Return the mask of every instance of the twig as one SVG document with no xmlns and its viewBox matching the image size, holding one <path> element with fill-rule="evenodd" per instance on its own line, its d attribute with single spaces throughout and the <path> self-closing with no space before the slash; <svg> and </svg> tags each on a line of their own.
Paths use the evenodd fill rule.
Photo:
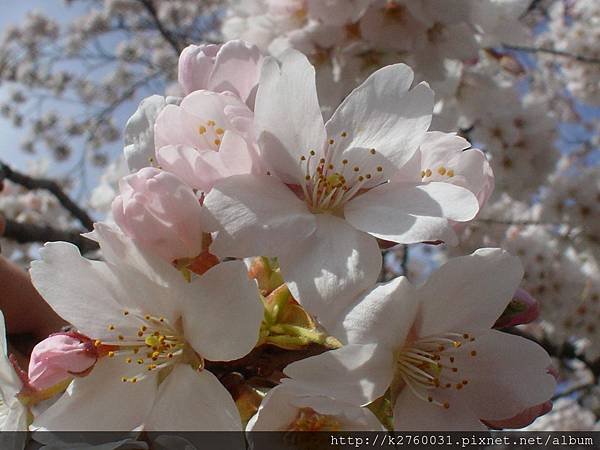
<svg viewBox="0 0 600 450">
<path fill-rule="evenodd" d="M 552 397 L 552 401 L 555 401 L 560 398 L 567 397 L 571 395 L 580 391 L 588 390 L 593 388 L 597 385 L 594 383 L 584 383 L 586 384 L 582 384 L 574 386 L 564 391 L 557 394 Z"/>
<path fill-rule="evenodd" d="M 62 189 L 55 181 L 49 179 L 39 178 L 33 178 L 15 171 L 5 164 L 0 161 L 0 181 L 7 179 L 30 190 L 42 189 L 51 192 L 65 209 L 70 212 L 72 216 L 78 220 L 86 230 L 93 230 L 93 221 L 89 214 L 75 203 Z"/>
<path fill-rule="evenodd" d="M 409 249 L 408 245 L 403 245 L 403 251 L 401 263 L 402 273 L 403 276 L 407 276 L 408 269 Z"/>
<path fill-rule="evenodd" d="M 28 243 L 54 241 L 64 241 L 69 242 L 77 246 L 83 254 L 99 249 L 97 243 L 81 236 L 81 230 L 62 230 L 47 226 L 43 226 L 26 223 L 21 223 L 10 219 L 6 219 L 3 237 L 8 238 L 20 243 Z"/>
<path fill-rule="evenodd" d="M 178 56 L 180 54 L 183 48 L 180 42 L 176 39 L 173 36 L 163 25 L 158 16 L 156 9 L 151 0 L 138 0 L 141 4 L 146 10 L 151 17 L 153 22 L 160 33 L 173 49 Z"/>
<path fill-rule="evenodd" d="M 550 54 L 555 56 L 559 56 L 575 60 L 579 62 L 593 64 L 600 64 L 600 59 L 596 58 L 592 58 L 577 54 L 570 53 L 568 52 L 550 48 L 536 47 L 531 47 L 515 45 L 502 44 L 503 48 L 510 50 L 519 51 L 527 53 L 541 53 Z"/>
</svg>

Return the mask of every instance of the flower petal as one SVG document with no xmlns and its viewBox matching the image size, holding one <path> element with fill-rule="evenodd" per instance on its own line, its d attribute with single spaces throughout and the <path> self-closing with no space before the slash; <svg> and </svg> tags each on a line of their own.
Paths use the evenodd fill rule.
<svg viewBox="0 0 600 450">
<path fill-rule="evenodd" d="M 453 258 L 439 268 L 418 291 L 421 305 L 421 320 L 417 332 L 420 337 L 447 332 L 466 332 L 490 329 L 509 303 L 519 284 L 523 274 L 523 270 L 519 259 L 500 249 L 480 249 L 470 255 Z"/>
<path fill-rule="evenodd" d="M 434 94 L 426 83 L 421 83 L 411 90 L 408 90 L 413 80 L 413 71 L 406 64 L 396 64 L 387 66 L 375 72 L 343 101 L 326 125 L 328 137 L 336 139 L 345 132 L 348 134 L 346 148 L 350 149 L 354 148 L 375 149 L 397 167 L 400 167 L 410 159 L 424 138 L 432 118 Z"/>
<path fill-rule="evenodd" d="M 320 153 L 325 142 L 325 130 L 317 96 L 314 68 L 303 54 L 295 50 L 288 50 L 280 57 L 280 65 L 274 58 L 265 58 L 256 99 L 255 114 L 260 148 L 263 156 L 269 165 L 284 182 L 304 182 L 300 163 L 300 156 L 311 150 Z"/>
<path fill-rule="evenodd" d="M 460 395 L 456 393 L 452 393 L 452 397 L 448 402 L 452 405 L 447 409 L 420 399 L 409 388 L 404 388 L 396 399 L 396 403 L 394 409 L 394 431 L 487 431 L 487 427 L 482 424 L 477 416 L 464 402 L 457 401 L 454 399 Z"/>
<path fill-rule="evenodd" d="M 145 423 L 145 430 L 150 431 L 242 431 L 242 426 L 239 414 L 231 395 L 212 373 L 206 370 L 196 371 L 188 365 L 178 364 L 162 383 L 159 388 L 155 404 Z M 243 434 L 238 436 L 243 442 Z"/>
<path fill-rule="evenodd" d="M 456 365 L 461 373 L 469 380 L 469 384 L 460 392 L 469 406 L 479 418 L 486 420 L 496 420 L 510 418 L 528 408 L 545 402 L 551 398 L 556 386 L 555 378 L 547 371 L 553 362 L 544 349 L 536 343 L 525 338 L 494 330 L 477 337 L 472 346 L 477 352 L 475 357 L 456 357 Z"/>
<path fill-rule="evenodd" d="M 360 406 L 367 404 L 379 397 L 386 391 L 392 380 L 394 368 L 394 361 L 393 350 L 381 345 L 374 344 L 360 345 L 351 344 L 316 356 L 292 363 L 285 368 L 284 373 L 305 387 L 332 397 L 337 400 Z"/>
<path fill-rule="evenodd" d="M 472 220 L 480 208 L 475 196 L 468 190 L 448 183 L 432 182 L 427 184 L 389 183 L 375 188 L 351 200 L 345 207 L 345 217 L 352 225 L 379 238 L 405 244 L 436 240 L 450 240 L 452 244 L 457 239 L 447 220 L 464 221 Z"/>
<path fill-rule="evenodd" d="M 246 101 L 251 95 L 258 82 L 260 72 L 262 56 L 260 50 L 255 46 L 240 40 L 227 41 L 219 50 L 214 61 L 214 67 L 208 82 L 207 89 L 218 92 L 227 91 L 232 92 L 239 96 L 242 100 Z"/>
<path fill-rule="evenodd" d="M 249 278 L 245 264 L 239 260 L 221 263 L 211 268 L 199 278 L 189 284 L 186 295 L 182 299 L 182 319 L 186 338 L 198 353 L 204 358 L 215 361 L 226 361 L 241 358 L 253 349 L 258 339 L 260 326 L 263 316 L 263 309 L 256 283 Z"/>
<path fill-rule="evenodd" d="M 154 123 L 161 110 L 166 106 L 167 102 L 164 97 L 157 95 L 153 95 L 142 100 L 139 105 L 136 111 L 127 122 L 124 131 L 124 139 L 125 143 L 124 152 L 128 167 L 131 172 L 135 172 L 145 167 L 151 166 L 155 155 L 154 130 Z"/>
<path fill-rule="evenodd" d="M 45 300 L 63 319 L 72 324 L 82 333 L 95 338 L 113 337 L 107 330 L 108 324 L 112 324 L 119 328 L 127 329 L 130 325 L 122 313 L 123 307 L 117 302 L 116 298 L 124 298 L 125 294 L 120 288 L 115 275 L 104 262 L 86 260 L 81 256 L 77 247 L 71 244 L 62 242 L 44 244 L 44 248 L 40 250 L 42 260 L 32 262 L 30 273 L 33 284 Z"/>
<path fill-rule="evenodd" d="M 206 197 L 204 204 L 206 215 L 213 221 L 218 232 L 211 248 L 212 252 L 219 256 L 245 257 L 256 256 L 276 256 L 292 248 L 314 232 L 316 227 L 314 215 L 309 212 L 305 204 L 296 197 L 285 185 L 275 178 L 267 176 L 239 175 L 220 180 Z"/>
<path fill-rule="evenodd" d="M 299 244 L 290 252 L 281 254 L 279 258 L 282 274 L 295 298 L 327 328 L 337 325 L 341 313 L 358 294 L 375 283 L 380 272 L 382 261 L 381 253 L 375 239 L 370 236 L 351 227 L 346 221 L 328 214 L 315 215 L 317 228 L 314 234 Z"/>
<path fill-rule="evenodd" d="M 415 290 L 406 277 L 398 277 L 388 282 L 377 285 L 374 289 L 357 299 L 350 309 L 340 315 L 343 319 L 338 327 L 332 330 L 332 334 L 343 342 L 356 344 L 379 343 L 392 348 L 401 347 L 413 324 L 419 304 L 416 300 Z"/>
<path fill-rule="evenodd" d="M 142 425 L 153 404 L 157 390 L 157 379 L 155 375 L 151 375 L 135 384 L 122 382 L 120 377 L 133 375 L 132 371 L 139 371 L 139 366 L 126 365 L 121 358 L 101 358 L 88 377 L 76 378 L 69 386 L 66 391 L 56 402 L 37 417 L 32 425 L 33 430 L 66 431 L 130 431 Z"/>
</svg>

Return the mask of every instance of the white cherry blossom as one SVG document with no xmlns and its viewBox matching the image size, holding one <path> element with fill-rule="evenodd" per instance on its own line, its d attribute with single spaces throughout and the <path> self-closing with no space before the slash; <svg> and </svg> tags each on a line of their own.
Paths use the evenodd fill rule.
<svg viewBox="0 0 600 450">
<path fill-rule="evenodd" d="M 258 339 L 258 331 L 262 317 L 262 308 L 255 285 L 248 278 L 243 262 L 228 262 L 217 265 L 200 277 L 187 284 L 179 273 L 167 263 L 141 251 L 117 231 L 99 223 L 96 227 L 93 237 L 99 241 L 106 263 L 83 259 L 75 247 L 66 243 L 48 243 L 41 252 L 42 260 L 33 263 L 31 271 L 33 283 L 53 309 L 76 327 L 78 331 L 94 339 L 100 352 L 104 354 L 88 376 L 74 380 L 60 399 L 35 419 L 33 429 L 51 430 L 132 430 L 139 427 L 149 430 L 241 430 L 241 422 L 233 400 L 214 375 L 204 368 L 204 360 L 225 361 L 240 358 L 252 350 Z"/>
<path fill-rule="evenodd" d="M 545 402 L 552 396 L 555 385 L 554 377 L 546 372 L 552 362 L 546 352 L 536 344 L 520 337 L 490 329 L 512 298 L 523 273 L 518 259 L 499 249 L 481 249 L 471 255 L 450 260 L 431 276 L 423 286 L 416 288 L 402 277 L 380 285 L 361 298 L 348 310 L 335 334 L 348 344 L 342 348 L 291 364 L 284 372 L 297 382 L 342 401 L 364 405 L 384 394 L 389 387 L 394 406 L 394 426 L 396 430 L 485 430 L 482 420 L 489 421 L 512 418 L 528 408 Z"/>
<path fill-rule="evenodd" d="M 375 282 L 381 265 L 381 259 L 375 237 L 401 243 L 411 243 L 438 239 L 454 241 L 451 221 L 469 221 L 478 212 L 479 205 L 472 191 L 451 182 L 454 167 L 450 164 L 445 171 L 446 178 L 433 181 L 421 178 L 421 166 L 408 177 L 401 172 L 425 139 L 433 107 L 433 93 L 424 82 L 410 89 L 414 75 L 408 66 L 401 64 L 386 67 L 376 72 L 345 99 L 328 122 L 324 125 L 315 90 L 314 69 L 300 53 L 290 50 L 283 55 L 280 63 L 271 57 L 265 60 L 256 101 L 255 116 L 260 154 L 270 171 L 263 175 L 240 175 L 218 180 L 204 202 L 206 213 L 214 221 L 215 239 L 211 250 L 219 256 L 245 257 L 259 255 L 278 256 L 285 278 L 296 298 L 325 324 L 334 317 L 343 302 Z M 467 178 L 486 164 L 485 158 L 480 158 L 480 167 L 468 169 Z M 332 303 L 339 296 L 342 303 Z"/>
</svg>

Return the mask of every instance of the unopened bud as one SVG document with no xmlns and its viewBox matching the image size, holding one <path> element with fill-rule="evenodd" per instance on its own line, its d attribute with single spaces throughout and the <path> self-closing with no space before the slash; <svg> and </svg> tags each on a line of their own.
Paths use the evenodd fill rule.
<svg viewBox="0 0 600 450">
<path fill-rule="evenodd" d="M 78 333 L 69 332 L 67 333 L 59 333 L 52 335 L 36 345 L 32 352 L 28 371 L 29 385 L 38 390 L 45 390 L 73 376 L 82 376 L 88 373 L 97 361 L 98 353 L 93 341 L 85 336 Z"/>
</svg>

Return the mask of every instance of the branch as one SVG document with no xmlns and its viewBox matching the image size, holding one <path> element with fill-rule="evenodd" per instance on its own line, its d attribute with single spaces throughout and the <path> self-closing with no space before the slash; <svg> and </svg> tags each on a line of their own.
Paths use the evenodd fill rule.
<svg viewBox="0 0 600 450">
<path fill-rule="evenodd" d="M 576 54 L 550 48 L 535 47 L 531 47 L 514 45 L 502 44 L 503 48 L 510 50 L 519 51 L 527 53 L 543 53 L 550 54 L 555 56 L 559 56 L 571 59 L 584 63 L 596 64 L 600 64 L 600 59 L 596 58 L 587 57 L 582 55 Z"/>
<path fill-rule="evenodd" d="M 83 254 L 99 249 L 97 243 L 81 236 L 81 230 L 61 230 L 46 226 L 17 222 L 10 219 L 6 219 L 4 232 L 2 236 L 23 244 L 28 243 L 54 241 L 62 241 L 69 242 L 77 246 Z"/>
<path fill-rule="evenodd" d="M 541 222 L 534 220 L 510 220 L 496 219 L 478 218 L 473 222 L 480 222 L 489 224 L 510 226 L 514 225 L 523 226 L 557 226 L 562 225 L 559 223 Z"/>
<path fill-rule="evenodd" d="M 79 207 L 62 189 L 54 180 L 39 178 L 40 179 L 33 178 L 15 171 L 5 164 L 0 161 L 0 182 L 5 178 L 30 190 L 42 189 L 51 192 L 65 209 L 82 224 L 88 230 L 93 230 L 93 221 L 86 211 Z"/>
<path fill-rule="evenodd" d="M 153 22 L 160 33 L 163 37 L 170 45 L 178 56 L 183 49 L 183 48 L 179 41 L 164 27 L 158 16 L 156 9 L 151 0 L 138 0 L 141 4 L 146 10 L 151 17 Z"/>
<path fill-rule="evenodd" d="M 560 398 L 567 397 L 575 393 L 582 391 L 589 390 L 595 387 L 597 383 L 586 383 L 584 384 L 576 385 L 568 389 L 553 396 L 551 400 L 555 401 Z"/>
</svg>

